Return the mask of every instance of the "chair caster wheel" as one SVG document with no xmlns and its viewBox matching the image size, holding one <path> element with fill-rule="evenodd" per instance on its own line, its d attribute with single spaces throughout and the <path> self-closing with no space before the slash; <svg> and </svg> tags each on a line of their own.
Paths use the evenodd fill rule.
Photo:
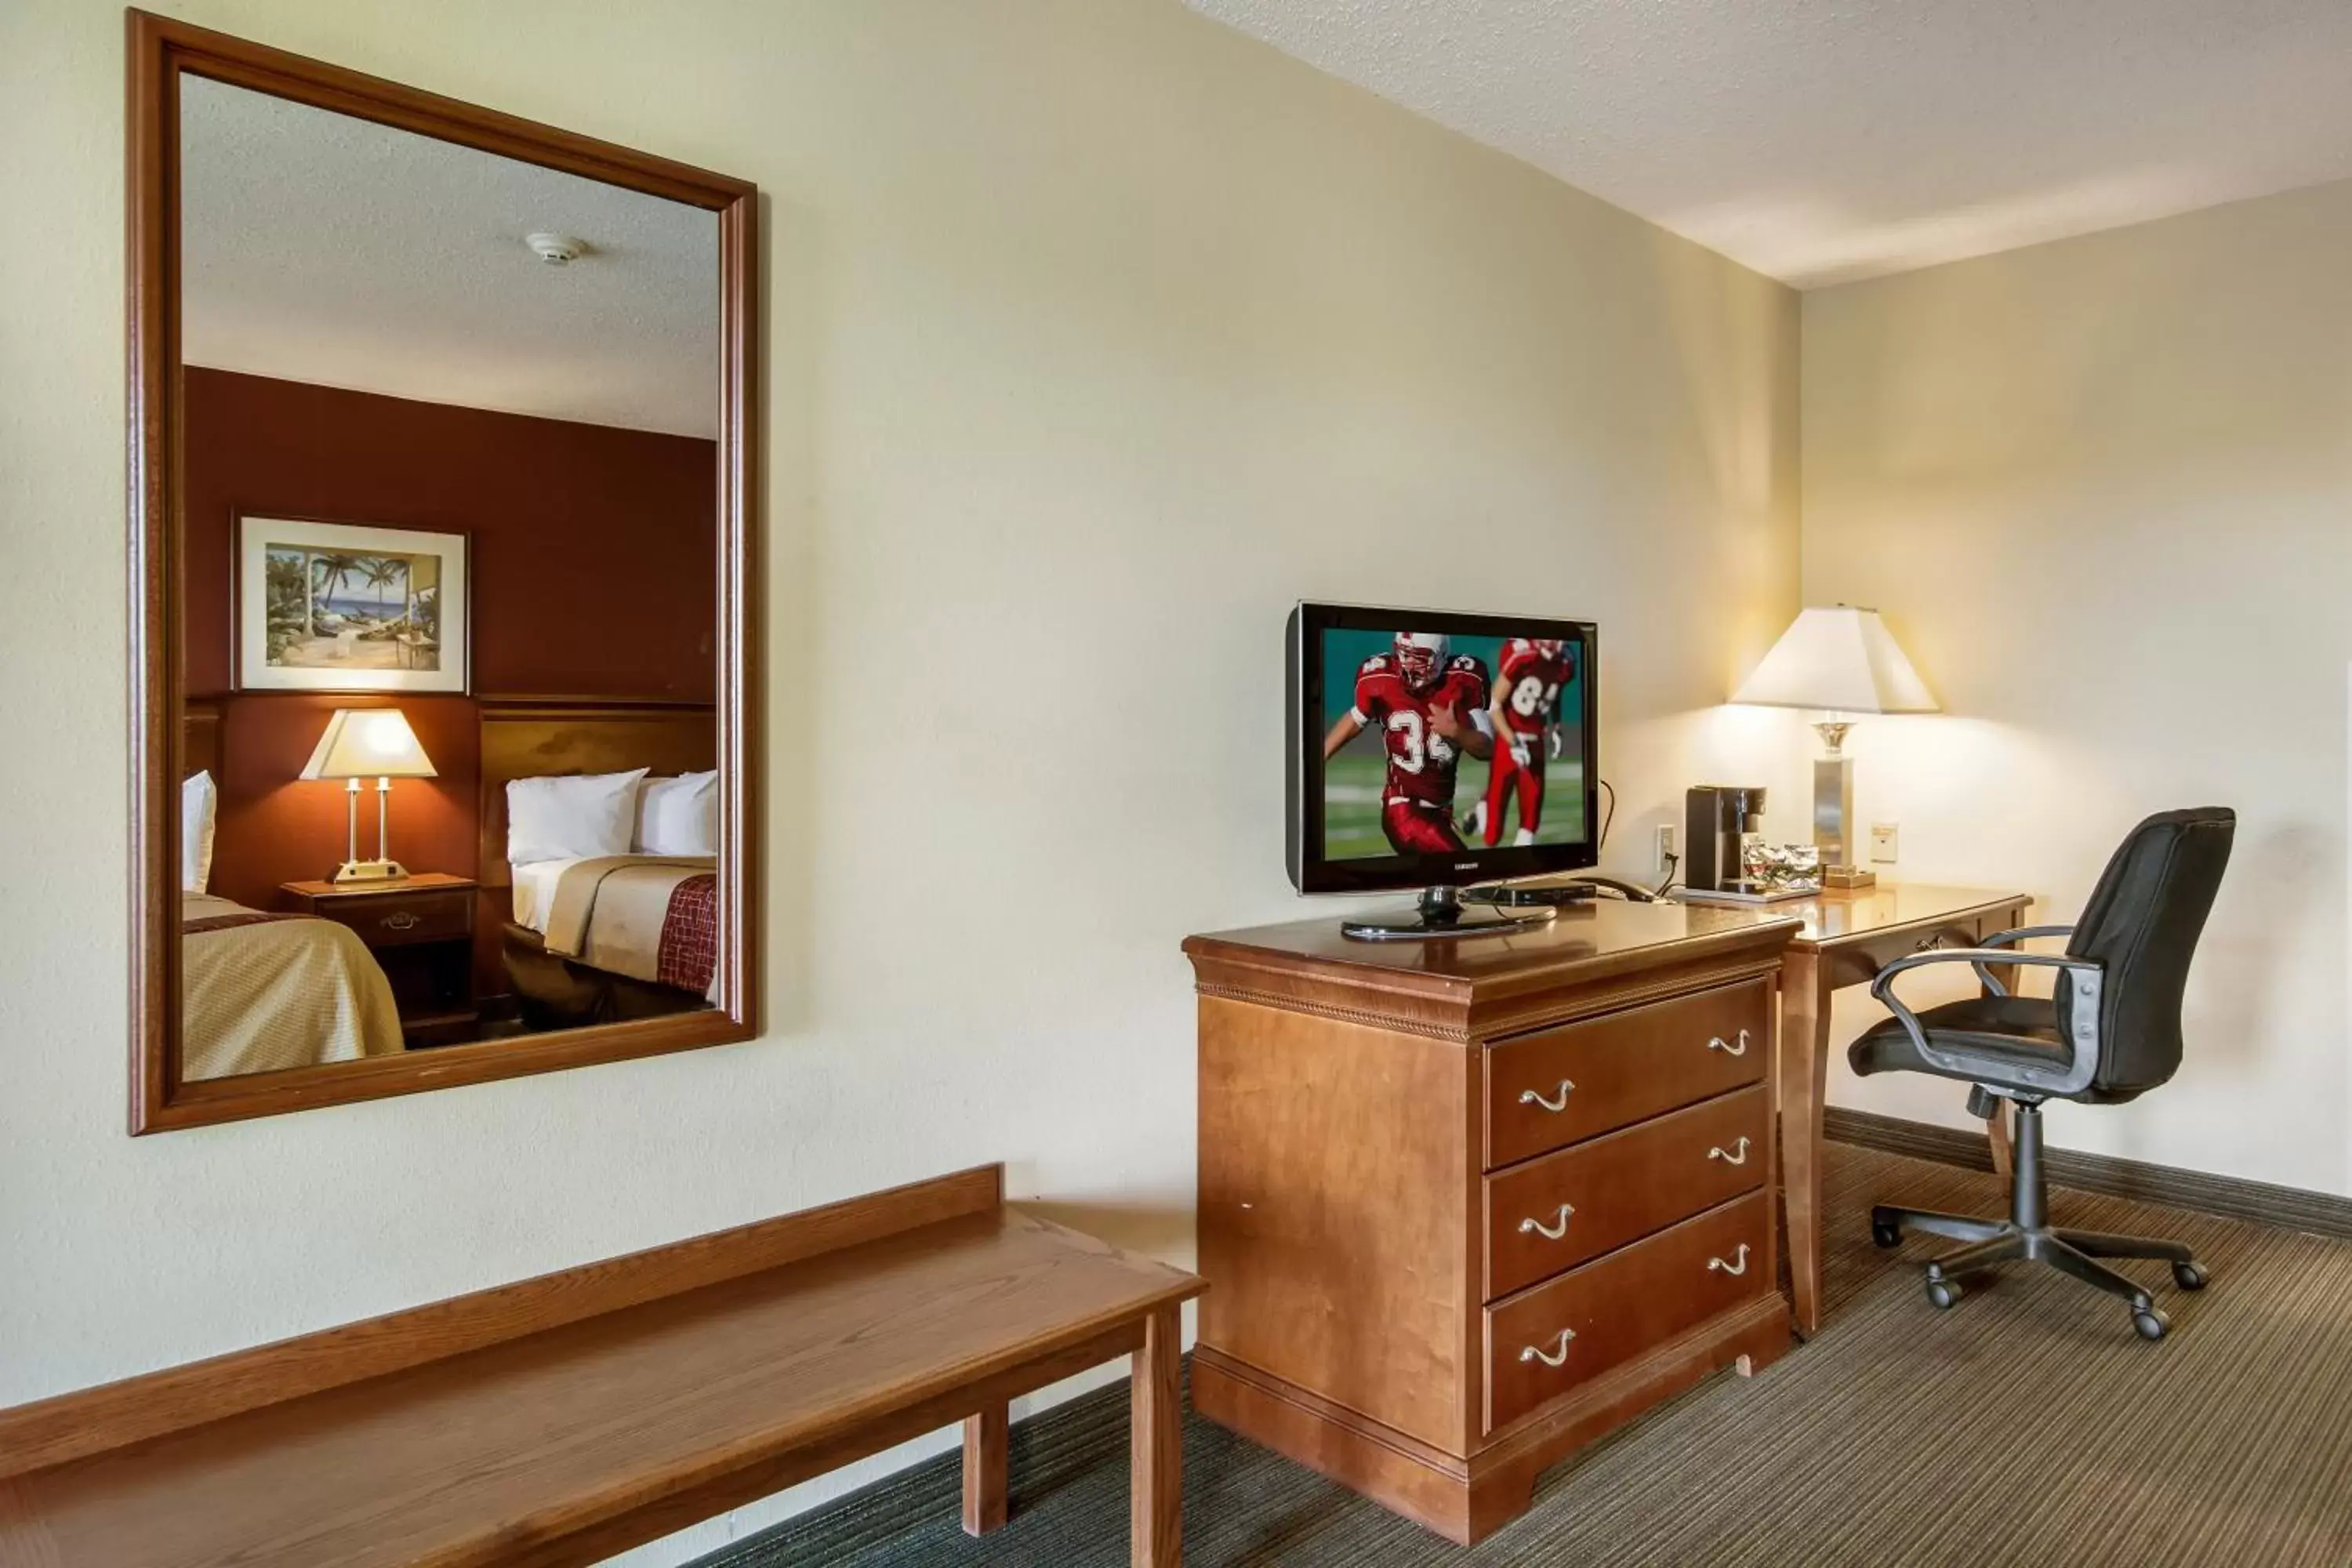
<svg viewBox="0 0 2352 1568">
<path fill-rule="evenodd" d="M 2172 1272 L 2176 1283 L 2182 1290 L 2201 1290 L 2208 1283 L 2209 1276 L 2201 1266 L 2192 1261 L 2172 1263 Z"/>
<path fill-rule="evenodd" d="M 1885 1217 L 1885 1210 L 1874 1210 L 1871 1222 L 1872 1240 L 1880 1248 L 1892 1248 L 1900 1245 L 1902 1236 L 1899 1223 L 1889 1217 Z"/>
<path fill-rule="evenodd" d="M 1938 1310 L 1948 1310 L 1959 1300 L 1964 1292 L 1957 1281 L 1937 1278 L 1931 1278 L 1926 1281 L 1926 1294 L 1931 1304 Z"/>
<path fill-rule="evenodd" d="M 2152 1342 L 2163 1339 L 2168 1329 L 2168 1319 L 2161 1310 L 2151 1307 L 2147 1309 L 2135 1309 L 2133 1314 L 2134 1327 L 2142 1338 Z"/>
</svg>

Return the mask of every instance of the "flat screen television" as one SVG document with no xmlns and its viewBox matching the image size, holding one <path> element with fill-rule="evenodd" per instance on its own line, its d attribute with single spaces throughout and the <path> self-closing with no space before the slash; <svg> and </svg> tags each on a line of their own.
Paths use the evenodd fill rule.
<svg viewBox="0 0 2352 1568">
<path fill-rule="evenodd" d="M 1302 603 L 1288 619 L 1287 864 L 1292 883 L 1303 893 L 1457 889 L 1467 884 L 1580 870 L 1597 864 L 1599 826 L 1595 687 L 1597 628 L 1587 621 Z M 1433 927 L 1468 929 L 1463 922 L 1439 918 Z"/>
</svg>

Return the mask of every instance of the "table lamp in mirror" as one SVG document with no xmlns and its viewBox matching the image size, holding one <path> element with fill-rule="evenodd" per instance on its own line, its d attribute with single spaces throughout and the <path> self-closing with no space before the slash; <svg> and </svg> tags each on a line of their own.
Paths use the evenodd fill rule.
<svg viewBox="0 0 2352 1568">
<path fill-rule="evenodd" d="M 427 778 L 439 776 L 404 715 L 397 709 L 354 710 L 336 709 L 299 776 L 304 781 L 340 779 L 347 783 L 347 858 L 329 879 L 336 883 L 404 879 L 406 869 L 390 857 L 388 843 L 388 803 L 392 778 Z M 377 858 L 364 861 L 359 859 L 357 828 L 361 780 L 375 777 L 379 810 Z"/>
</svg>

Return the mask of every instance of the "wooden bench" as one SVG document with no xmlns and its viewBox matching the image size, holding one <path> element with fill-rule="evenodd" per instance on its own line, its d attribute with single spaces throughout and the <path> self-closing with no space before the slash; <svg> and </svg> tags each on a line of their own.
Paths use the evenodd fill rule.
<svg viewBox="0 0 2352 1568">
<path fill-rule="evenodd" d="M 1105 1361 L 1133 1353 L 1132 1560 L 1162 1568 L 1180 1560 L 1179 1309 L 1204 1282 L 1002 1205 L 1002 1168 L 992 1165 L 0 1412 L 0 1563 L 8 1568 L 194 1568 L 197 1565 L 588 1564 L 946 1424 L 964 1422 L 964 1526 L 978 1534 L 1005 1521 L 1006 1400 Z"/>
</svg>

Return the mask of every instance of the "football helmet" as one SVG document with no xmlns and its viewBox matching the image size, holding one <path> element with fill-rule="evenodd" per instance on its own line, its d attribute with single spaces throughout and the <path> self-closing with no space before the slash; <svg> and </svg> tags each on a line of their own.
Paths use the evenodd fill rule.
<svg viewBox="0 0 2352 1568">
<path fill-rule="evenodd" d="M 1408 688 L 1419 691 L 1433 687 L 1444 673 L 1451 645 L 1446 635 L 1440 633 L 1397 633 L 1394 639 L 1394 651 L 1400 671 Z"/>
</svg>

